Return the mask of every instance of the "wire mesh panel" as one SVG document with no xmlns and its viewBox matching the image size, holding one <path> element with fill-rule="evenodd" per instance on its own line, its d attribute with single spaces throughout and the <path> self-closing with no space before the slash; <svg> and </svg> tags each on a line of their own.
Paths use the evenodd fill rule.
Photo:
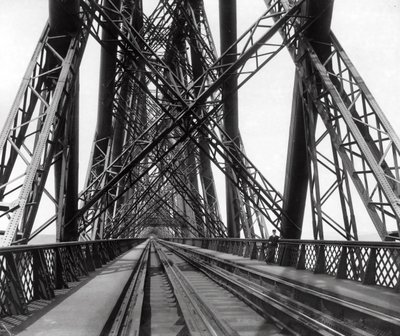
<svg viewBox="0 0 400 336">
<path fill-rule="evenodd" d="M 341 247 L 337 245 L 326 245 L 325 248 L 325 273 L 334 276 L 336 276 L 337 272 L 339 259 L 341 251 Z"/>
<path fill-rule="evenodd" d="M 20 277 L 24 295 L 28 302 L 32 300 L 34 295 L 33 280 L 34 282 L 33 269 L 33 260 L 32 253 L 29 251 L 23 252 L 17 254 L 16 260 L 18 271 Z"/>
<path fill-rule="evenodd" d="M 0 292 L 1 316 L 24 313 L 26 310 L 26 297 L 23 292 L 19 275 L 17 270 L 15 261 L 14 256 L 10 253 L 5 253 L 0 256 L 1 265 L 0 268 L 0 279 L 1 283 Z"/>
<path fill-rule="evenodd" d="M 45 263 L 48 274 L 51 280 L 51 283 L 53 287 L 53 289 L 55 288 L 56 274 L 55 275 L 56 269 L 56 259 L 55 261 L 56 256 L 55 251 L 51 249 L 44 249 L 43 251 L 44 255 Z"/>
<path fill-rule="evenodd" d="M 305 247 L 305 269 L 308 270 L 312 271 L 315 269 L 316 263 L 316 255 L 317 257 L 316 245 L 306 244 Z"/>
<path fill-rule="evenodd" d="M 351 280 L 358 281 L 362 281 L 363 275 L 365 273 L 365 269 L 368 261 L 370 250 L 369 252 L 369 248 L 360 247 L 350 247 L 349 252 L 347 256 L 347 278 Z"/>
<path fill-rule="evenodd" d="M 9 286 L 8 282 L 9 280 L 7 277 L 7 269 L 6 260 L 4 256 L 0 256 L 0 316 L 2 316 L 9 315 L 11 310 L 10 307 L 10 299 L 8 295 L 7 296 L 7 292 L 9 292 Z"/>
<path fill-rule="evenodd" d="M 376 265 L 375 284 L 386 287 L 394 288 L 398 286 L 400 274 L 398 263 L 396 263 L 399 257 L 399 251 L 385 248 L 379 250 L 377 256 Z"/>
</svg>

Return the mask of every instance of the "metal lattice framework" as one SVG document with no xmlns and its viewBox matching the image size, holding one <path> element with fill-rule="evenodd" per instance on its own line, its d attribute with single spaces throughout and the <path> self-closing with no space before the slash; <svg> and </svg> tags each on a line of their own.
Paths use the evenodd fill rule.
<svg viewBox="0 0 400 336">
<path fill-rule="evenodd" d="M 229 235 L 264 238 L 268 235 L 267 226 L 278 229 L 286 239 L 302 232 L 301 207 L 291 210 L 288 190 L 283 194 L 261 173 L 246 154 L 238 128 L 228 117 L 233 113 L 231 97 L 283 49 L 289 50 L 297 69 L 295 88 L 298 105 L 294 102 L 293 113 L 304 120 L 304 128 L 296 140 L 306 142 L 301 160 L 289 154 L 288 162 L 303 160 L 311 197 L 314 238 L 324 240 L 324 227 L 328 226 L 348 240 L 357 240 L 357 224 L 355 220 L 352 191 L 357 191 L 380 237 L 385 240 L 391 231 L 399 231 L 399 139 L 329 27 L 333 0 L 267 1 L 266 11 L 249 28 L 218 56 L 202 0 L 160 0 L 152 13 L 144 14 L 141 0 L 76 0 L 69 22 L 60 27 L 50 19 L 43 32 L 0 136 L 0 227 L 4 232 L 1 244 L 25 243 L 51 225 L 56 224 L 58 240 L 93 239 L 132 237 L 157 232 L 175 236 L 222 237 Z M 102 46 L 99 113 L 84 189 L 77 193 L 76 149 L 79 69 L 87 41 L 91 35 Z M 227 177 L 228 217 L 233 220 L 224 225 L 220 211 L 212 165 Z M 46 207 L 47 218 L 37 215 L 40 207 Z M 289 170 L 288 183 L 295 178 Z M 307 194 L 300 192 L 303 201 Z M 48 177 L 54 173 L 54 181 Z"/>
</svg>

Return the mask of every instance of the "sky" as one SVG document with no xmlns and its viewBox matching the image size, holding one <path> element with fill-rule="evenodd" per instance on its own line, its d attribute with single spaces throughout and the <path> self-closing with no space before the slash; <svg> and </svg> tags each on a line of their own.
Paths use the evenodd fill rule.
<svg viewBox="0 0 400 336">
<path fill-rule="evenodd" d="M 382 1 L 366 0 L 336 0 L 332 20 L 332 29 L 394 128 L 400 132 L 400 68 L 398 58 L 400 54 L 400 0 L 386 0 Z M 283 191 L 285 167 L 294 73 L 294 67 L 286 49 L 239 91 L 240 129 L 248 156 L 278 190 Z M 0 128 L 3 125 L 48 15 L 48 0 L 0 0 L 0 31 L 2 38 L 0 57 Z M 92 140 L 97 109 L 98 69 L 98 47 L 95 41 L 90 40 L 81 66 L 80 129 L 81 139 L 80 175 L 82 184 L 86 172 L 88 156 Z M 238 34 L 240 35 L 266 8 L 263 0 L 238 0 Z M 207 13 L 217 44 L 218 42 L 218 0 L 205 0 Z M 225 201 L 220 197 L 221 208 Z M 224 190 L 223 185 L 219 183 L 218 188 Z M 366 226 L 365 229 L 368 233 L 371 228 Z"/>
</svg>

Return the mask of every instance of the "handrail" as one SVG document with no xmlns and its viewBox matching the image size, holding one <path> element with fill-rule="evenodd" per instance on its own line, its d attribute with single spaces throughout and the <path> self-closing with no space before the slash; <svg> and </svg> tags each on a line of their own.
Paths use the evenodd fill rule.
<svg viewBox="0 0 400 336">
<path fill-rule="evenodd" d="M 392 241 L 356 241 L 334 240 L 307 240 L 285 239 L 281 239 L 278 241 L 282 244 L 289 244 L 293 245 L 304 244 L 325 245 L 327 244 L 331 245 L 344 246 L 354 246 L 375 247 L 396 248 L 400 248 L 400 242 Z M 268 239 L 244 238 L 190 238 L 161 238 L 168 241 L 176 241 L 176 242 L 184 240 L 203 241 L 228 241 L 245 242 L 268 243 Z"/>
<path fill-rule="evenodd" d="M 80 241 L 76 241 L 62 242 L 46 244 L 41 244 L 19 245 L 14 245 L 10 246 L 0 247 L 0 255 L 3 253 L 9 252 L 28 251 L 40 249 L 46 249 L 57 248 L 66 246 L 88 245 L 92 244 L 112 241 L 121 243 L 134 241 L 138 240 L 143 241 L 146 239 L 138 238 L 127 238 L 123 239 L 100 240 Z"/>
</svg>

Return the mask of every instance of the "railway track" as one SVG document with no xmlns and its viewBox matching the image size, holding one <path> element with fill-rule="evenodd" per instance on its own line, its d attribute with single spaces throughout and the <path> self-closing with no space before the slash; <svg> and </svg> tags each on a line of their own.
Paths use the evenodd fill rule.
<svg viewBox="0 0 400 336">
<path fill-rule="evenodd" d="M 368 335 L 391 336 L 399 335 L 400 325 L 400 318 L 387 313 L 358 303 L 351 299 L 340 298 L 287 281 L 281 278 L 259 272 L 250 268 L 244 267 L 199 251 L 190 250 L 185 247 L 163 242 L 168 248 L 192 263 L 196 264 L 197 268 L 219 283 L 224 284 L 232 290 L 236 290 L 238 296 L 265 314 L 269 313 L 278 318 L 281 322 L 291 326 L 302 335 L 320 334 L 335 335 Z"/>
<path fill-rule="evenodd" d="M 269 290 L 253 281 L 232 273 L 209 263 L 187 251 L 151 240 L 135 270 L 122 298 L 110 321 L 109 326 L 104 334 L 111 335 L 159 336 L 212 335 L 234 336 L 269 335 L 375 335 L 338 319 L 274 291 Z"/>
<path fill-rule="evenodd" d="M 246 335 L 291 335 L 274 322 L 267 320 L 226 289 L 214 282 L 183 259 L 152 240 L 144 253 L 139 263 L 112 319 L 112 323 L 104 334 L 113 335 L 159 336 L 192 335 L 198 336 L 219 335 L 233 336 Z"/>
</svg>

